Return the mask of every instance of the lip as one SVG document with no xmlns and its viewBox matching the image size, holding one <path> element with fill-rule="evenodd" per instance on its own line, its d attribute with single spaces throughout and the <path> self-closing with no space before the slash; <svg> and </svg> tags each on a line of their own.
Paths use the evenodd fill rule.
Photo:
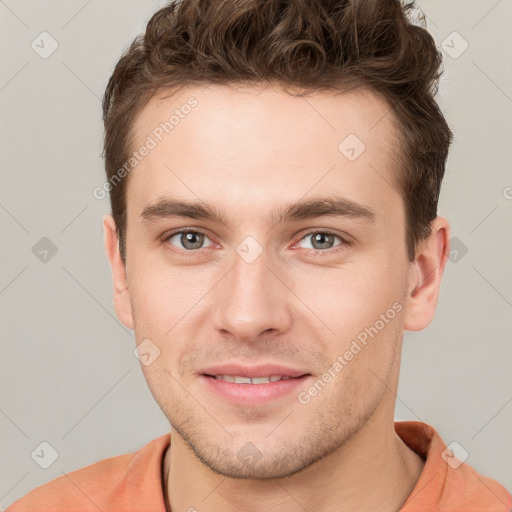
<svg viewBox="0 0 512 512">
<path fill-rule="evenodd" d="M 277 375 L 292 377 L 300 377 L 304 375 L 309 375 L 308 371 L 292 368 L 277 364 L 263 364 L 251 366 L 243 365 L 235 363 L 228 363 L 226 364 L 217 365 L 198 371 L 202 375 L 209 375 L 213 376 L 218 375 L 229 375 L 247 377 L 263 377 Z"/>
<path fill-rule="evenodd" d="M 296 398 L 299 388 L 305 386 L 306 381 L 312 378 L 311 374 L 275 382 L 260 384 L 238 384 L 216 379 L 217 378 L 205 375 L 200 375 L 200 379 L 207 391 L 229 403 L 240 406 L 260 406 L 291 394 Z"/>
<path fill-rule="evenodd" d="M 228 403 L 240 406 L 260 406 L 290 395 L 296 397 L 300 387 L 305 387 L 307 383 L 313 376 L 305 371 L 274 364 L 267 364 L 255 366 L 246 366 L 238 364 L 221 364 L 201 371 L 199 377 L 200 381 L 208 392 Z M 247 384 L 233 383 L 216 379 L 214 375 L 232 375 L 246 377 L 261 377 L 279 375 L 290 377 L 289 379 L 260 384 Z"/>
</svg>

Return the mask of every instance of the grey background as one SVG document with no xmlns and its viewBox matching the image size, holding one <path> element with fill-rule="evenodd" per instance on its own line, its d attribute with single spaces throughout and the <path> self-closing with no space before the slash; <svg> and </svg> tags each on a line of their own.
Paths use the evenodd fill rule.
<svg viewBox="0 0 512 512">
<path fill-rule="evenodd" d="M 151 396 L 134 353 L 134 335 L 116 320 L 112 304 L 111 275 L 103 247 L 102 216 L 108 212 L 108 201 L 94 199 L 92 190 L 103 183 L 101 96 L 114 65 L 124 47 L 141 31 L 162 0 L 69 1 L 0 0 L 3 65 L 0 70 L 1 139 L 2 143 L 0 203 L 2 262 L 0 273 L 1 348 L 0 385 L 0 430 L 1 440 L 0 507 L 5 507 L 32 489 L 65 473 L 111 456 L 131 452 L 169 430 L 168 423 Z M 512 0 L 422 0 L 419 5 L 428 17 L 428 27 L 439 45 L 456 54 L 462 49 L 459 33 L 470 46 L 457 58 L 445 56 L 446 71 L 441 84 L 440 103 L 455 134 L 438 212 L 449 219 L 458 252 L 447 265 L 435 319 L 425 331 L 406 334 L 396 412 L 397 419 L 418 419 L 435 426 L 447 444 L 455 440 L 469 453 L 468 464 L 512 489 L 512 344 L 512 188 L 510 140 L 512 133 L 512 71 L 510 64 Z M 41 469 L 30 456 L 43 440 L 53 445 L 59 456 L 48 469 Z M 44 30 L 50 33 L 60 46 L 45 60 L 30 45 Z M 42 263 L 31 250 L 45 236 L 58 249 Z"/>
</svg>

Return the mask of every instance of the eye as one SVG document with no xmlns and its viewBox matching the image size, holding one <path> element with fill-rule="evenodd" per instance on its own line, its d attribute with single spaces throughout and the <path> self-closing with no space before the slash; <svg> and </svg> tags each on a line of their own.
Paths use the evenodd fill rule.
<svg viewBox="0 0 512 512">
<path fill-rule="evenodd" d="M 173 233 L 167 237 L 166 237 L 165 241 L 169 241 L 174 246 L 177 242 L 183 246 L 178 249 L 183 249 L 187 251 L 191 251 L 203 248 L 204 241 L 209 239 L 206 234 L 199 231 L 194 231 L 191 230 L 187 231 L 181 231 Z M 207 247 L 211 245 L 211 240 L 210 243 L 204 247 Z"/>
<path fill-rule="evenodd" d="M 307 248 L 317 250 L 327 250 L 342 244 L 343 243 L 348 244 L 341 236 L 334 233 L 323 231 L 318 231 L 309 233 L 302 238 L 301 241 L 310 239 L 311 241 L 310 247 L 305 247 Z M 334 242 L 336 238 L 341 242 L 335 244 Z"/>
</svg>

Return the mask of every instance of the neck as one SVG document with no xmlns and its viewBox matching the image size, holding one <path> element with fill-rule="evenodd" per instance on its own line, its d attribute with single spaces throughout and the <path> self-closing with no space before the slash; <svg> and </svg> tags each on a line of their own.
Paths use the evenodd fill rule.
<svg viewBox="0 0 512 512">
<path fill-rule="evenodd" d="M 383 512 L 399 510 L 412 491 L 423 469 L 424 460 L 405 445 L 395 432 L 393 417 L 388 414 L 389 407 L 379 407 L 362 428 L 334 452 L 300 472 L 285 478 L 264 480 L 232 479 L 215 473 L 201 463 L 175 430 L 172 434 L 172 442 L 166 453 L 164 462 L 166 497 L 172 511 L 197 509 L 203 512 L 227 512 L 243 510 L 257 512 L 271 509 L 298 512 L 313 510 L 321 512 L 378 510 Z"/>
</svg>

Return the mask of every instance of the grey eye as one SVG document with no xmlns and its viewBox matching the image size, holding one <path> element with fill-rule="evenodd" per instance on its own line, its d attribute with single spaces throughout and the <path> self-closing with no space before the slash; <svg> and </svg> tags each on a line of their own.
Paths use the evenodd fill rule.
<svg viewBox="0 0 512 512">
<path fill-rule="evenodd" d="M 193 250 L 202 248 L 203 244 L 205 240 L 209 240 L 205 234 L 195 231 L 181 231 L 169 237 L 169 241 L 174 245 L 176 244 L 173 240 L 177 239 L 181 245 L 183 249 L 188 250 Z M 212 245 L 211 243 L 206 246 Z"/>
<path fill-rule="evenodd" d="M 311 247 L 305 247 L 318 250 L 329 249 L 341 243 L 341 239 L 338 235 L 322 232 L 315 232 L 307 235 L 300 241 L 311 239 Z M 338 244 L 334 244 L 334 240 L 337 238 L 340 242 Z"/>
</svg>

